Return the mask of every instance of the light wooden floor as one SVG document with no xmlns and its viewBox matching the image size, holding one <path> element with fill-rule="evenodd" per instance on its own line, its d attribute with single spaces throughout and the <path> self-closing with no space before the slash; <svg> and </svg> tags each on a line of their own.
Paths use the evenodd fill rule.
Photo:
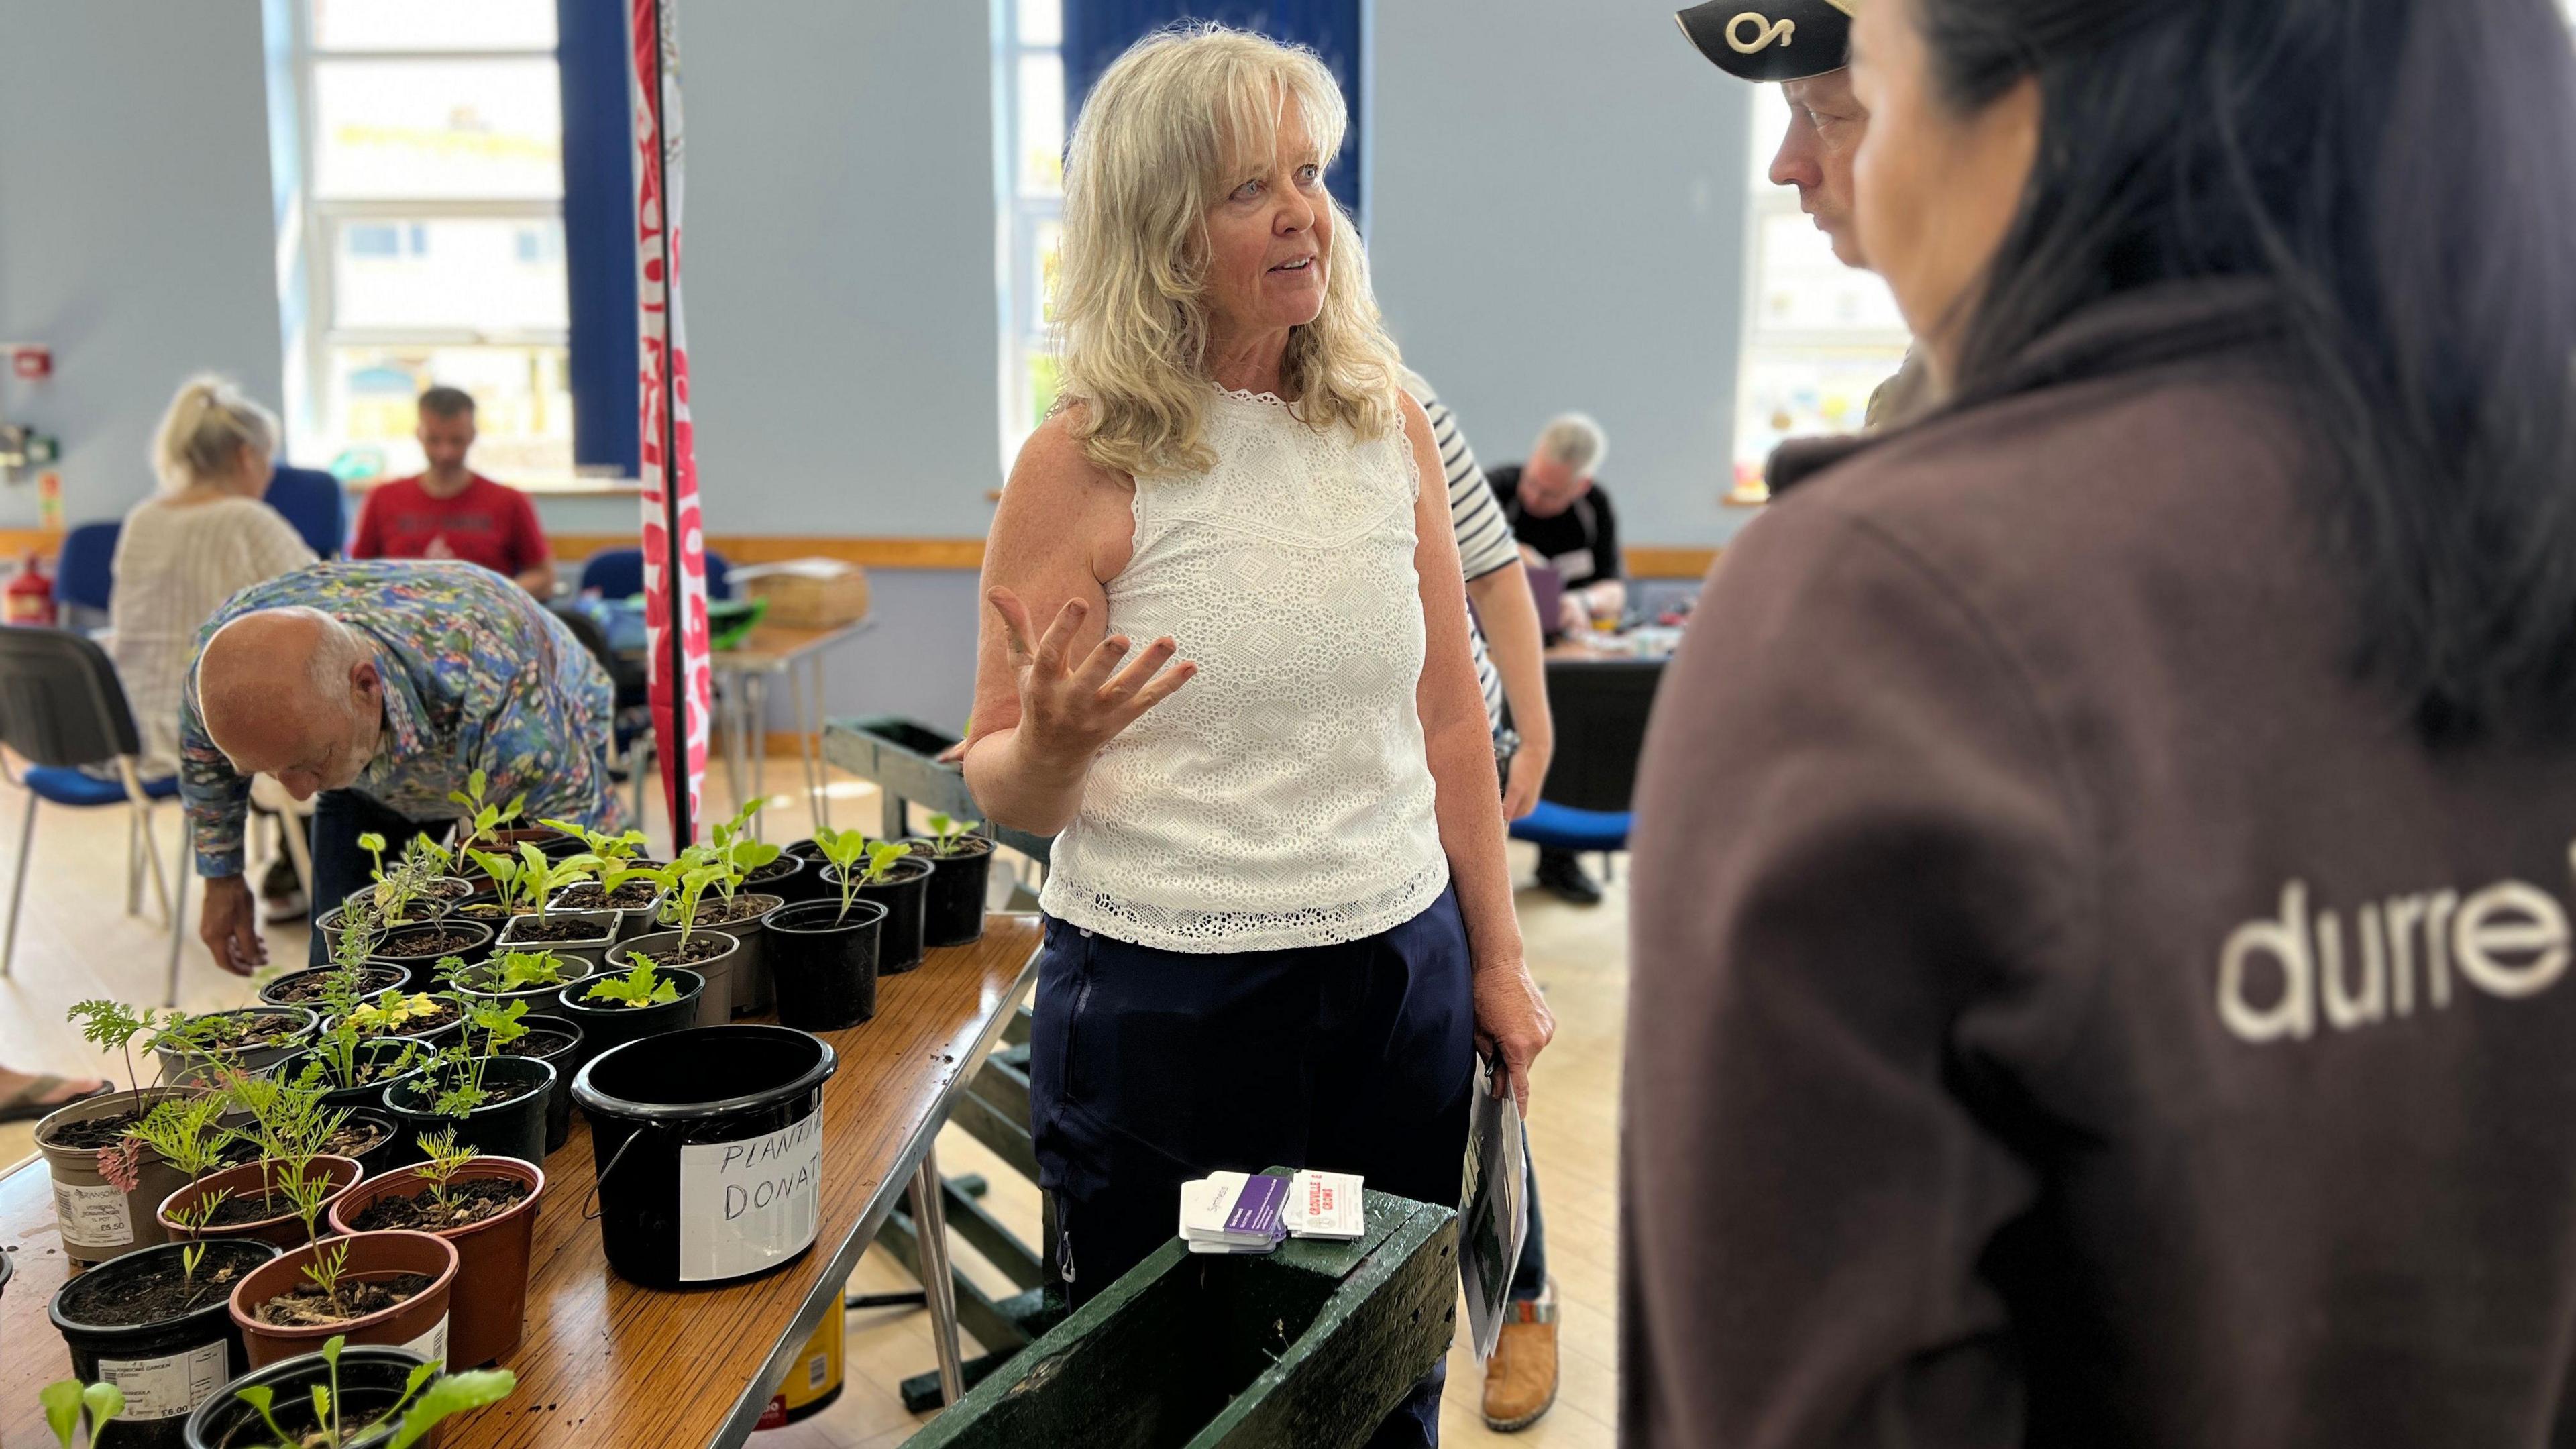
<svg viewBox="0 0 2576 1449">
<path fill-rule="evenodd" d="M 1558 1018 L 1559 1036 L 1537 1066 L 1530 1127 L 1560 1308 L 1563 1389 L 1552 1414 L 1516 1436 L 1490 1434 L 1477 1413 L 1481 1371 L 1465 1347 L 1463 1306 L 1443 1414 L 1444 1443 L 1607 1447 L 1615 1438 L 1617 1092 L 1626 988 L 1624 876 L 1598 909 L 1578 910 L 1527 888 L 1518 899 L 1532 964 Z M 147 892 L 143 917 L 124 915 L 124 813 L 111 810 L 78 812 L 47 807 L 40 818 L 13 978 L 0 982 L 0 1060 L 20 1069 L 79 1074 L 124 1073 L 79 1039 L 62 1015 L 74 1001 L 103 994 L 139 1004 L 159 1002 L 168 939 Z M 936 1366 L 926 1319 L 917 1309 L 849 1314 L 846 1390 L 827 1411 L 803 1423 L 754 1437 L 759 1449 L 888 1449 L 922 1423 L 901 1408 L 899 1382 Z M 951 1129 L 939 1139 L 942 1169 L 951 1176 L 980 1171 L 992 1185 L 988 1206 L 1028 1243 L 1039 1240 L 1037 1189 L 962 1133 Z M 250 986 L 219 971 L 191 939 L 182 979 L 182 1004 L 201 1011 L 248 1001 Z M 778 793 L 764 810 L 770 840 L 787 840 L 809 833 L 809 812 L 803 793 Z M 832 789 L 834 823 L 875 825 L 879 806 L 872 786 L 844 780 Z M 905 1271 L 871 1250 L 851 1280 L 852 1292 L 897 1292 L 917 1286 Z M 14 840 L 24 795 L 0 785 L 0 871 L 15 870 Z M 272 959 L 302 961 L 307 939 L 301 925 L 268 928 Z M 0 1166 L 33 1151 L 30 1125 L 0 1125 Z M 1000 1297 L 1009 1285 L 960 1242 L 955 1257 Z M 798 778 L 793 756 L 771 761 L 769 784 L 786 792 Z M 160 817 L 165 859 L 178 812 L 166 807 Z M 1513 867 L 1526 882 L 1533 856 L 1515 845 Z M 709 783 L 710 809 L 723 808 L 721 771 Z"/>
</svg>

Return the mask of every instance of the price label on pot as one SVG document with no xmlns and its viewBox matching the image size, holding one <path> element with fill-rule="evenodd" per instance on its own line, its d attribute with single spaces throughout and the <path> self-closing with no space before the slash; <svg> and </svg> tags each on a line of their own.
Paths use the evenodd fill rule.
<svg viewBox="0 0 2576 1449">
<path fill-rule="evenodd" d="M 183 1417 L 213 1395 L 229 1377 L 226 1341 L 221 1339 L 175 1355 L 129 1360 L 99 1359 L 99 1379 L 116 1385 L 125 1397 L 124 1417 L 143 1421 Z"/>
<path fill-rule="evenodd" d="M 733 1142 L 684 1144 L 681 1150 L 680 1191 L 679 1278 L 692 1282 L 738 1278 L 761 1271 L 801 1252 L 815 1240 L 818 1228 L 822 1114 L 818 1111 L 777 1132 Z"/>
<path fill-rule="evenodd" d="M 399 1347 L 432 1361 L 442 1361 L 446 1358 L 449 1329 L 449 1315 L 442 1315 L 432 1329 Z"/>
<path fill-rule="evenodd" d="M 113 1186 L 67 1184 L 56 1179 L 53 1185 L 60 1231 L 66 1240 L 88 1247 L 116 1247 L 133 1243 L 134 1229 L 126 1192 Z"/>
</svg>

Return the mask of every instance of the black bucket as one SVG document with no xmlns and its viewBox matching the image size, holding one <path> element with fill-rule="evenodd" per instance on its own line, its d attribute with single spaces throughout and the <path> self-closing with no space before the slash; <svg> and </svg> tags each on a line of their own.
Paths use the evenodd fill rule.
<svg viewBox="0 0 2576 1449">
<path fill-rule="evenodd" d="M 832 1046 L 804 1032 L 764 1024 L 692 1028 L 628 1043 L 596 1056 L 578 1075 L 572 1092 L 592 1123 L 599 1220 L 609 1265 L 623 1278 L 646 1287 L 714 1286 L 759 1276 L 797 1259 L 812 1245 L 819 1229 L 822 1167 L 821 1090 L 838 1065 Z"/>
<path fill-rule="evenodd" d="M 852 900 L 845 918 L 838 900 L 786 906 L 769 918 L 767 937 L 780 1024 L 805 1031 L 843 1030 L 869 1020 L 875 1012 L 880 932 L 887 911 L 872 902 Z"/>
<path fill-rule="evenodd" d="M 70 1350 L 73 1372 L 83 1382 L 115 1381 L 126 1393 L 127 1408 L 108 1440 L 140 1448 L 181 1449 L 188 1417 L 248 1366 L 240 1331 L 229 1315 L 229 1292 L 209 1286 L 202 1303 L 177 1317 L 136 1325 L 110 1325 L 92 1320 L 88 1307 L 135 1274 L 178 1269 L 185 1245 L 169 1243 L 109 1261 L 69 1281 L 52 1298 L 48 1315 Z M 275 1246 L 247 1238 L 209 1242 L 198 1274 L 232 1270 L 231 1282 L 279 1254 Z"/>
<path fill-rule="evenodd" d="M 924 942 L 927 947 L 947 947 L 971 944 L 983 935 L 989 877 L 995 844 L 988 838 L 969 836 L 957 842 L 955 854 L 937 854 L 936 842 L 928 838 L 907 839 L 915 854 L 930 861 L 933 867 L 925 903 Z"/>
</svg>

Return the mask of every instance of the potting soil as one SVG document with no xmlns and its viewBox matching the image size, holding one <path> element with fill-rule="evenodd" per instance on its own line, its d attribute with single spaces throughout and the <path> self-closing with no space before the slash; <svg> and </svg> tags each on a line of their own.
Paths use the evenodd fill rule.
<svg viewBox="0 0 2576 1449">
<path fill-rule="evenodd" d="M 376 954 L 387 958 L 410 959 L 458 954 L 481 943 L 482 937 L 467 931 L 441 930 L 436 932 L 411 935 L 385 943 Z"/>
<path fill-rule="evenodd" d="M 323 999 L 329 992 L 331 972 L 316 972 L 284 979 L 275 988 L 279 996 L 290 1002 L 311 1002 Z M 407 978 L 401 971 L 376 967 L 360 977 L 359 996 L 371 995 L 389 986 L 398 986 Z"/>
<path fill-rule="evenodd" d="M 572 942 L 597 940 L 603 933 L 601 923 L 587 920 L 535 920 L 523 916 L 517 921 L 512 940 L 497 947 L 504 950 L 534 942 Z"/>
<path fill-rule="evenodd" d="M 570 887 L 560 901 L 559 908 L 589 910 L 601 909 L 605 907 L 636 908 L 652 904 L 657 894 L 655 883 L 645 880 L 632 880 L 622 883 L 602 900 L 599 884 L 594 882 Z"/>
<path fill-rule="evenodd" d="M 658 967 L 690 967 L 723 954 L 728 947 L 708 937 L 692 937 L 675 955 L 667 956 L 649 952 Z"/>
<path fill-rule="evenodd" d="M 538 1028 L 529 1030 L 525 1035 L 497 1048 L 496 1055 L 507 1057 L 538 1058 L 549 1058 L 572 1045 L 572 1038 L 564 1034 Z"/>
<path fill-rule="evenodd" d="M 135 1108 L 113 1116 L 77 1120 L 56 1126 L 44 1140 L 46 1145 L 79 1150 L 96 1150 L 116 1146 L 124 1137 L 128 1129 L 142 1121 L 148 1114 L 148 1108 Z"/>
<path fill-rule="evenodd" d="M 295 1207 L 281 1194 L 273 1192 L 254 1197 L 239 1193 L 230 1194 L 217 1204 L 209 1226 L 214 1229 L 268 1221 L 292 1214 Z"/>
<path fill-rule="evenodd" d="M 261 1322 L 278 1327 L 315 1327 L 331 1325 L 389 1310 L 427 1290 L 436 1280 L 430 1275 L 403 1272 L 379 1279 L 343 1282 L 335 1296 L 326 1297 L 318 1287 L 305 1283 L 258 1306 L 255 1314 Z"/>
<path fill-rule="evenodd" d="M 749 900 L 736 899 L 702 903 L 693 924 L 698 927 L 716 927 L 757 917 L 762 914 L 762 910 Z"/>
<path fill-rule="evenodd" d="M 323 1154 L 359 1159 L 387 1139 L 391 1134 L 379 1125 L 367 1123 L 351 1123 L 343 1126 L 330 1137 L 322 1148 Z"/>
<path fill-rule="evenodd" d="M 386 1196 L 371 1200 L 355 1217 L 354 1226 L 358 1231 L 409 1230 L 436 1232 L 463 1227 L 499 1215 L 528 1196 L 528 1184 L 514 1179 L 483 1178 L 460 1183 L 450 1191 L 448 1205 L 442 1208 L 427 1189 L 412 1196 Z"/>
<path fill-rule="evenodd" d="M 263 1258 L 249 1263 L 217 1263 L 212 1252 L 191 1280 L 182 1263 L 175 1260 L 117 1275 L 84 1276 L 77 1300 L 67 1300 L 66 1307 L 80 1323 L 102 1327 L 127 1327 L 169 1320 L 228 1296 L 234 1284 Z"/>
<path fill-rule="evenodd" d="M 443 901 L 454 901 L 471 894 L 473 890 L 471 883 L 458 879 L 434 880 L 424 887 L 424 893 Z"/>
</svg>

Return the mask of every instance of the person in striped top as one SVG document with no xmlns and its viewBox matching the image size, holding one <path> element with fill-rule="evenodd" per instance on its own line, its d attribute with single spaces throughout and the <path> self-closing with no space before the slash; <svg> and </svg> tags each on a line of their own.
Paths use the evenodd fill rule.
<svg viewBox="0 0 2576 1449">
<path fill-rule="evenodd" d="M 1451 513 L 1471 606 L 1471 646 L 1479 684 L 1499 755 L 1509 755 L 1504 774 L 1505 819 L 1520 820 L 1535 808 L 1553 753 L 1553 730 L 1545 687 L 1541 626 L 1512 531 L 1455 417 L 1421 375 L 1406 367 L 1400 374 L 1404 388 L 1425 410 L 1443 463 Z M 1505 732 L 1506 709 L 1518 747 L 1510 749 Z"/>
</svg>

